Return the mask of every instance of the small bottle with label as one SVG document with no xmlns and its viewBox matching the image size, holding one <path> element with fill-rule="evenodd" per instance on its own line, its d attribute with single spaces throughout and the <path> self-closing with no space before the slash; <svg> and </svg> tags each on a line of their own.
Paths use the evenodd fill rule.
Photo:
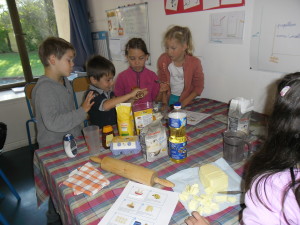
<svg viewBox="0 0 300 225">
<path fill-rule="evenodd" d="M 187 116 L 185 112 L 181 110 L 181 102 L 180 104 L 179 102 L 174 104 L 174 110 L 170 112 L 168 116 L 169 118 L 170 137 L 169 138 L 169 154 L 171 161 L 172 161 L 176 163 L 181 163 L 185 161 L 187 157 L 187 151 L 186 147 L 187 143 L 186 134 L 185 128 L 187 123 Z"/>
<path fill-rule="evenodd" d="M 111 125 L 107 125 L 103 127 L 102 132 L 102 144 L 105 149 L 109 149 L 110 148 L 110 144 L 114 136 L 113 127 Z"/>
</svg>

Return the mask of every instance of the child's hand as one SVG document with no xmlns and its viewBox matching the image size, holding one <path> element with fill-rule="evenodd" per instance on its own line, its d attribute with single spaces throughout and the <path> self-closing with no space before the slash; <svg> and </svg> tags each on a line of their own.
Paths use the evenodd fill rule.
<svg viewBox="0 0 300 225">
<path fill-rule="evenodd" d="M 181 101 L 181 107 L 184 108 L 185 107 L 190 103 L 188 99 L 183 99 L 185 100 Z"/>
<path fill-rule="evenodd" d="M 192 216 L 190 216 L 186 219 L 185 220 L 184 222 L 188 225 L 209 225 L 210 223 L 197 212 L 195 210 L 193 213 L 192 211 Z"/>
<path fill-rule="evenodd" d="M 161 82 L 160 85 L 160 90 L 158 91 L 163 92 L 168 91 L 170 87 L 169 88 L 169 83 L 165 82 Z"/>
<path fill-rule="evenodd" d="M 93 91 L 90 91 L 86 97 L 84 101 L 85 102 L 83 102 L 81 107 L 83 108 L 85 112 L 88 112 L 91 108 L 94 103 L 95 102 L 91 102 L 93 99 L 94 98 Z"/>
<path fill-rule="evenodd" d="M 148 94 L 147 88 L 144 89 L 136 88 L 135 89 L 134 88 L 130 94 L 131 94 L 131 99 L 137 100 L 142 98 Z"/>
</svg>

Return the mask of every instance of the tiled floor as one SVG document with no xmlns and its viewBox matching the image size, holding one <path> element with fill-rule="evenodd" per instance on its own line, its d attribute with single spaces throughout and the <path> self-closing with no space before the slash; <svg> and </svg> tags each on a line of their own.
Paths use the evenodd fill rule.
<svg viewBox="0 0 300 225">
<path fill-rule="evenodd" d="M 0 178 L 0 192 L 6 196 L 2 199 L 0 199 L 0 211 L 8 221 L 10 225 L 46 225 L 46 219 L 47 203 L 45 203 L 39 208 L 37 207 L 33 174 L 33 154 L 28 147 L 24 147 L 16 150 L 5 152 L 0 155 L 0 167 L 15 188 L 19 194 L 21 198 L 21 202 L 18 202 L 14 195 L 11 193 L 4 181 Z"/>
</svg>

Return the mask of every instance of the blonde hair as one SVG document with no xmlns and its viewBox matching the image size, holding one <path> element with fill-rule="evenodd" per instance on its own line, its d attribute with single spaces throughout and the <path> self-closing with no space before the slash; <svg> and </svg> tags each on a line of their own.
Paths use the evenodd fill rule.
<svg viewBox="0 0 300 225">
<path fill-rule="evenodd" d="M 192 41 L 192 37 L 190 29 L 187 27 L 175 26 L 171 26 L 167 31 L 164 36 L 163 41 L 164 46 L 166 46 L 166 43 L 168 40 L 175 39 L 180 43 L 183 45 L 184 44 L 188 45 L 187 46 L 186 53 L 190 55 L 193 55 L 194 47 Z"/>
</svg>

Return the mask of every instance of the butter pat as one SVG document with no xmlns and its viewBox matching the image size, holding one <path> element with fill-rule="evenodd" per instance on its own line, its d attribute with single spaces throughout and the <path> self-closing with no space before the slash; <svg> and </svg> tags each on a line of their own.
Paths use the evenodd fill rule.
<svg viewBox="0 0 300 225">
<path fill-rule="evenodd" d="M 189 210 L 194 211 L 197 209 L 198 203 L 196 200 L 192 199 L 188 204 Z"/>
<path fill-rule="evenodd" d="M 184 202 L 188 200 L 189 198 L 189 194 L 185 192 L 183 192 L 179 194 L 179 199 Z"/>
<path fill-rule="evenodd" d="M 212 164 L 207 164 L 200 167 L 199 172 L 200 181 L 201 181 L 205 189 L 210 188 L 214 192 L 222 191 L 226 191 L 228 188 L 228 176 L 218 167 Z"/>
<path fill-rule="evenodd" d="M 194 184 L 192 185 L 188 185 L 185 187 L 185 191 L 190 194 L 193 195 L 197 195 L 199 191 L 199 187 L 198 184 Z"/>
</svg>

